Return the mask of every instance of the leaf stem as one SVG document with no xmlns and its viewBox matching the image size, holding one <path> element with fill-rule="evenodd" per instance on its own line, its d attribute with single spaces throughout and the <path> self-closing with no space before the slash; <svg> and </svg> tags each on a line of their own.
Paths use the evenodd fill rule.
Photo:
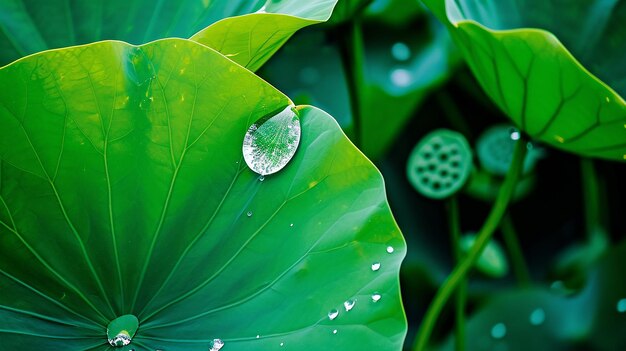
<svg viewBox="0 0 626 351">
<path fill-rule="evenodd" d="M 524 257 L 518 237 L 512 220 L 510 214 L 505 214 L 502 219 L 500 225 L 500 229 L 502 233 L 504 241 L 510 256 L 514 273 L 520 287 L 527 287 L 531 285 L 531 275 L 526 261 Z"/>
<path fill-rule="evenodd" d="M 342 60 L 349 90 L 350 102 L 352 114 L 352 127 L 353 131 L 352 139 L 355 145 L 360 148 L 362 144 L 361 108 L 360 104 L 361 88 L 364 83 L 363 73 L 364 71 L 364 50 L 363 37 L 361 27 L 361 20 L 359 14 L 356 14 L 354 19 L 347 24 L 349 32 L 342 42 Z"/>
<path fill-rule="evenodd" d="M 591 243 L 596 240 L 607 243 L 609 242 L 606 231 L 604 229 L 602 214 L 604 209 L 602 206 L 603 191 L 593 160 L 586 158 L 581 158 L 580 161 L 582 186 L 586 231 L 588 242 Z"/>
<path fill-rule="evenodd" d="M 431 334 L 437 320 L 443 308 L 451 295 L 459 285 L 470 270 L 491 238 L 506 211 L 516 186 L 527 150 L 526 145 L 526 137 L 522 136 L 515 146 L 512 162 L 492 209 L 478 234 L 475 242 L 471 249 L 464 258 L 454 269 L 444 282 L 437 292 L 426 313 L 418 332 L 414 346 L 414 351 L 423 351 L 426 347 Z"/>
<path fill-rule="evenodd" d="M 463 351 L 465 348 L 465 311 L 467 288 L 467 278 L 463 278 L 456 292 L 455 321 L 455 347 L 456 351 Z M 448 220 L 451 238 L 456 265 L 462 261 L 463 257 L 460 245 L 461 233 L 458 200 L 456 194 L 448 199 L 447 208 Z"/>
</svg>

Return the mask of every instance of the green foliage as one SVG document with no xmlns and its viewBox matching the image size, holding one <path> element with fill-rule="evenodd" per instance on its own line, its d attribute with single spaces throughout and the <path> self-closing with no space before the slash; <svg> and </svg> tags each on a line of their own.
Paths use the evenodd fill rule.
<svg viewBox="0 0 626 351">
<path fill-rule="evenodd" d="M 486 1 L 478 3 L 462 0 L 427 0 L 427 4 L 446 22 L 464 57 L 483 88 L 494 102 L 526 133 L 555 147 L 582 155 L 618 160 L 626 160 L 626 104 L 620 94 L 626 93 L 623 77 L 624 67 L 619 63 L 623 58 L 626 38 L 618 28 L 626 17 L 626 7 L 613 3 L 613 9 L 605 9 L 599 0 L 585 0 L 575 6 L 558 6 L 552 2 L 529 0 L 520 2 L 510 1 Z M 590 13 L 581 30 L 578 18 L 584 13 Z"/>
<path fill-rule="evenodd" d="M 509 266 L 503 249 L 495 240 L 490 240 L 476 262 L 475 267 L 478 271 L 490 277 L 497 278 L 501 278 L 507 275 L 509 270 Z M 463 253 L 467 253 L 473 246 L 476 240 L 476 234 L 467 234 L 460 239 L 459 244 Z"/>
<path fill-rule="evenodd" d="M 406 329 L 398 287 L 398 269 L 405 252 L 405 244 L 387 206 L 381 175 L 363 155 L 349 142 L 329 115 L 313 107 L 299 107 L 303 133 L 297 153 L 283 170 L 262 180 L 243 163 L 242 145 L 246 129 L 262 116 L 290 105 L 290 100 L 258 77 L 210 48 L 183 39 L 165 39 L 138 47 L 119 42 L 104 42 L 36 54 L 0 69 L 0 336 L 3 348 L 26 350 L 108 350 L 106 326 L 118 316 L 133 314 L 140 322 L 132 343 L 123 350 L 207 350 L 215 338 L 223 340 L 227 350 L 274 349 L 281 345 L 318 350 L 320 345 L 332 344 L 341 350 L 400 349 Z M 345 301 L 356 301 L 348 313 L 344 308 Z M 336 318 L 329 319 L 328 312 L 342 310 Z M 371 270 L 372 261 L 380 262 L 379 270 Z"/>
<path fill-rule="evenodd" d="M 271 0 L 236 1 L 228 0 L 211 1 L 207 0 L 161 1 L 156 3 L 144 0 L 99 0 L 68 3 L 62 0 L 41 1 L 9 0 L 0 4 L 0 66 L 23 56 L 48 49 L 70 46 L 104 40 L 120 40 L 135 44 L 140 44 L 167 37 L 180 37 L 187 38 L 193 35 L 193 40 L 214 48 L 252 70 L 258 69 L 294 32 L 303 27 L 328 20 L 337 0 L 320 0 L 308 1 L 304 5 L 294 0 L 275 1 Z"/>
</svg>

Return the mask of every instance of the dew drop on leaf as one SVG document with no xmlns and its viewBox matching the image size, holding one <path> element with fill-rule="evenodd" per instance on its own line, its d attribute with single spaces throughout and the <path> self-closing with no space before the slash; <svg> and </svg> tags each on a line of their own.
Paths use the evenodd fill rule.
<svg viewBox="0 0 626 351">
<path fill-rule="evenodd" d="M 378 271 L 382 265 L 378 262 L 371 264 L 371 270 L 374 271 Z"/>
<path fill-rule="evenodd" d="M 263 182 L 265 179 L 266 178 L 262 175 L 258 178 L 260 182 Z"/>
<path fill-rule="evenodd" d="M 336 329 L 334 329 L 333 332 L 333 334 L 337 334 L 338 330 Z"/>
<path fill-rule="evenodd" d="M 355 305 L 356 301 L 355 299 L 350 299 L 346 301 L 345 301 L 343 305 L 344 305 L 345 311 L 347 312 L 353 309 Z"/>
<path fill-rule="evenodd" d="M 503 323 L 497 323 L 492 327 L 491 332 L 491 336 L 495 339 L 501 339 L 505 337 L 506 335 L 507 329 L 505 324 Z"/>
<path fill-rule="evenodd" d="M 387 253 L 392 253 L 394 252 L 394 248 L 392 246 L 388 246 L 386 249 Z"/>
<path fill-rule="evenodd" d="M 251 217 L 253 215 L 252 211 L 248 211 L 246 215 L 249 217 Z"/>
<path fill-rule="evenodd" d="M 132 340 L 130 336 L 126 333 L 120 333 L 113 338 L 108 340 L 109 344 L 112 346 L 116 347 L 125 346 L 130 344 Z"/>
<path fill-rule="evenodd" d="M 534 310 L 533 310 L 530 315 L 530 323 L 533 325 L 538 326 L 542 324 L 545 320 L 545 312 L 542 308 L 538 308 Z"/>
<path fill-rule="evenodd" d="M 373 302 L 378 302 L 381 298 L 382 296 L 378 293 L 373 293 L 371 297 Z"/>
<path fill-rule="evenodd" d="M 301 131 L 299 118 L 297 114 L 294 106 L 289 106 L 277 113 L 271 114 L 261 118 L 250 127 L 245 135 L 242 150 L 244 158 L 249 168 L 255 172 L 263 176 L 275 173 L 284 168 L 294 156 L 300 141 Z"/>
<path fill-rule="evenodd" d="M 334 309 L 333 309 L 328 313 L 328 317 L 330 320 L 334 320 L 338 316 L 339 312 L 338 310 Z"/>
<path fill-rule="evenodd" d="M 220 339 L 213 339 L 210 345 L 212 347 L 208 350 L 211 351 L 218 351 L 224 346 L 224 342 Z"/>
</svg>

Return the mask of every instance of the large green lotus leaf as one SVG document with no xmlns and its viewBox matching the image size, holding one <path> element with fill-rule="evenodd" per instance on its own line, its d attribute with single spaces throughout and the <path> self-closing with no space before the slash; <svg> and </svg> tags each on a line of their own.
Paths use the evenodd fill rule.
<svg viewBox="0 0 626 351">
<path fill-rule="evenodd" d="M 626 255 L 626 244 L 622 244 L 614 248 L 589 271 L 586 284 L 583 290 L 573 295 L 566 295 L 556 289 L 549 290 L 537 287 L 532 289 L 507 292 L 493 298 L 467 322 L 467 350 L 552 351 L 586 350 L 609 351 L 621 349 L 626 343 L 626 335 L 622 332 L 626 326 L 626 280 L 622 279 Z M 442 345 L 441 350 L 454 350 L 454 343 L 452 337 Z"/>
<path fill-rule="evenodd" d="M 28 0 L 9 0 L 0 2 L 0 66 L 23 56 L 44 50 L 113 39 L 139 44 L 167 37 L 189 37 L 208 26 L 204 31 L 195 35 L 195 39 L 224 53 L 242 65 L 250 64 L 252 69 L 256 69 L 296 31 L 305 26 L 327 20 L 337 0 L 316 0 L 304 2 L 293 0 L 250 0 L 214 0 L 155 1 L 139 0 L 104 0 L 80 1 L 52 0 L 48 1 Z"/>
<path fill-rule="evenodd" d="M 106 326 L 114 318 L 131 313 L 139 318 L 139 327 L 132 343 L 123 350 L 207 350 L 213 338 L 225 341 L 224 350 L 318 349 L 327 344 L 342 350 L 384 349 L 400 350 L 406 330 L 398 283 L 399 268 L 406 246 L 390 212 L 380 173 L 349 141 L 331 117 L 314 107 L 298 107 L 302 133 L 299 149 L 284 170 L 261 179 L 243 162 L 242 145 L 247 128 L 255 121 L 290 104 L 288 98 L 244 68 L 211 49 L 188 40 L 168 38 L 138 47 L 111 41 L 35 54 L 0 69 L 0 337 L 3 349 L 36 350 L 107 350 Z M 335 309 L 340 312 L 332 321 L 327 314 Z M 345 301 L 357 301 L 347 313 Z"/>
<path fill-rule="evenodd" d="M 565 3 L 561 1 L 525 0 L 521 1 L 505 0 L 472 1 L 468 0 L 425 0 L 427 4 L 445 21 L 482 87 L 496 104 L 522 129 L 534 138 L 539 139 L 561 149 L 587 156 L 618 160 L 626 160 L 626 104 L 623 98 L 626 93 L 626 70 L 624 66 L 626 38 L 624 23 L 626 19 L 626 3 L 617 1 L 588 0 Z"/>
</svg>

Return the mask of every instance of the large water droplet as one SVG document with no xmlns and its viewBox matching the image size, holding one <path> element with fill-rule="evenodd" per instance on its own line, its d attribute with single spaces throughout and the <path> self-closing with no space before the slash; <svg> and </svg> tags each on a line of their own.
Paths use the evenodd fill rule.
<svg viewBox="0 0 626 351">
<path fill-rule="evenodd" d="M 381 298 L 382 296 L 378 293 L 373 293 L 371 297 L 373 302 L 378 302 Z"/>
<path fill-rule="evenodd" d="M 356 299 L 349 299 L 343 303 L 346 312 L 347 312 L 353 309 L 355 305 L 356 301 Z"/>
<path fill-rule="evenodd" d="M 224 342 L 220 339 L 213 339 L 210 345 L 211 347 L 209 351 L 218 351 L 224 346 Z"/>
<path fill-rule="evenodd" d="M 507 332 L 506 325 L 503 323 L 497 323 L 492 327 L 491 332 L 491 336 L 495 339 L 501 339 L 505 337 Z"/>
<path fill-rule="evenodd" d="M 538 308 L 534 310 L 533 310 L 530 315 L 530 323 L 533 325 L 537 326 L 542 324 L 545 320 L 545 312 L 542 308 Z"/>
<path fill-rule="evenodd" d="M 381 266 L 380 262 L 376 262 L 371 265 L 372 272 L 373 271 L 377 271 L 379 270 Z"/>
<path fill-rule="evenodd" d="M 617 304 L 617 311 L 620 313 L 626 313 L 626 298 L 622 298 L 624 299 L 620 299 Z"/>
<path fill-rule="evenodd" d="M 278 172 L 287 165 L 294 155 L 300 142 L 301 131 L 299 119 L 294 106 L 289 106 L 277 113 L 266 116 L 260 119 L 249 128 L 245 136 L 242 148 L 244 159 L 249 167 L 255 172 L 261 175 L 266 175 Z"/>
<path fill-rule="evenodd" d="M 405 61 L 409 59 L 411 55 L 411 53 L 410 49 L 405 43 L 401 42 L 398 42 L 392 45 L 391 51 L 392 55 L 396 60 L 401 61 Z"/>
<path fill-rule="evenodd" d="M 339 312 L 337 309 L 333 309 L 328 313 L 328 317 L 330 320 L 334 320 L 338 316 Z"/>
<path fill-rule="evenodd" d="M 107 329 L 107 337 L 108 341 L 111 346 L 118 347 L 125 346 L 130 344 L 137 330 L 139 325 L 138 320 L 134 315 L 123 315 L 113 320 L 108 324 Z"/>
</svg>

